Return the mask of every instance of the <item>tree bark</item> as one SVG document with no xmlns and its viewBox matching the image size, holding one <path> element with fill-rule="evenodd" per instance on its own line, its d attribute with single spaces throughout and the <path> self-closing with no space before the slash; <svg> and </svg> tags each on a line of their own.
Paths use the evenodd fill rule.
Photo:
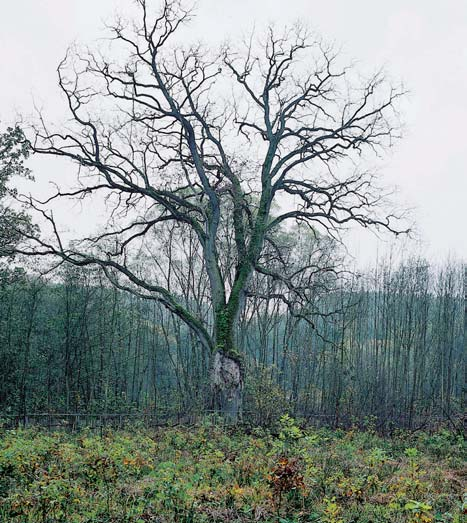
<svg viewBox="0 0 467 523">
<path fill-rule="evenodd" d="M 235 314 L 229 314 L 229 311 L 222 310 L 216 316 L 216 326 L 215 331 L 216 345 L 216 349 L 213 354 L 211 370 L 212 399 L 214 410 L 218 412 L 227 423 L 235 424 L 241 419 L 243 402 L 242 394 L 243 390 L 243 369 L 240 355 L 235 347 L 234 340 L 234 336 Z"/>
<path fill-rule="evenodd" d="M 211 372 L 211 376 L 213 391 L 213 397 L 215 410 L 218 411 L 226 422 L 234 424 L 238 422 L 242 416 L 243 370 L 241 364 L 240 359 L 226 353 L 221 350 L 219 350 L 214 353 Z"/>
</svg>

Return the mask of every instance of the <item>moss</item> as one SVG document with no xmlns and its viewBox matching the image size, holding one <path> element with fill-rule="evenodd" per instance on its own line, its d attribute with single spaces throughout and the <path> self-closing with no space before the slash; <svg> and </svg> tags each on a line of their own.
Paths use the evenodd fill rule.
<svg viewBox="0 0 467 523">
<path fill-rule="evenodd" d="M 227 309 L 222 309 L 216 313 L 216 350 L 221 352 L 241 365 L 242 365 L 242 356 L 235 346 L 233 338 L 233 323 L 234 325 L 233 314 Z"/>
</svg>

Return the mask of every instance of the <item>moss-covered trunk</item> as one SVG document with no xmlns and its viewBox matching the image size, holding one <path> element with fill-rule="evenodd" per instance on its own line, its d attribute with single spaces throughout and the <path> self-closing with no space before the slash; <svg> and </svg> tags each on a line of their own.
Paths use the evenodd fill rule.
<svg viewBox="0 0 467 523">
<path fill-rule="evenodd" d="M 234 330 L 235 316 L 224 310 L 218 313 L 216 320 L 216 350 L 213 355 L 211 371 L 211 380 L 214 408 L 228 423 L 237 423 L 242 417 L 243 369 L 240 356 L 234 345 Z"/>
</svg>

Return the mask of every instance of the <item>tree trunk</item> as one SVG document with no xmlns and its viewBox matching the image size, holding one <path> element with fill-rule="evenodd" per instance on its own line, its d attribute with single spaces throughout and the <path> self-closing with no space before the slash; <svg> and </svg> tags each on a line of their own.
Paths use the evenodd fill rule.
<svg viewBox="0 0 467 523">
<path fill-rule="evenodd" d="M 224 419 L 229 423 L 235 424 L 241 419 L 242 411 L 243 372 L 239 358 L 229 355 L 219 349 L 214 355 L 211 372 L 211 379 L 213 390 L 213 397 L 215 410 L 219 412 Z"/>
<path fill-rule="evenodd" d="M 214 409 L 229 423 L 236 424 L 241 417 L 242 411 L 243 371 L 241 362 L 241 358 L 235 347 L 234 338 L 234 327 L 236 319 L 236 310 L 224 310 L 218 312 L 216 316 L 215 334 L 216 344 L 216 350 L 213 355 L 211 373 L 212 396 Z"/>
</svg>

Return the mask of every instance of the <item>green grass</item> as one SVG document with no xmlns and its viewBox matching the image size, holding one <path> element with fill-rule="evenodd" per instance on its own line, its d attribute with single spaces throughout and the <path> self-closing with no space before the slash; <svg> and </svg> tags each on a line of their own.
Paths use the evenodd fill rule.
<svg viewBox="0 0 467 523">
<path fill-rule="evenodd" d="M 465 441 L 446 431 L 433 435 L 421 433 L 384 439 L 371 432 L 314 430 L 301 430 L 291 418 L 284 416 L 273 434 L 258 428 L 249 434 L 208 425 L 195 428 L 164 429 L 157 432 L 145 430 L 109 432 L 102 437 L 91 432 L 74 434 L 37 432 L 33 430 L 3 431 L 0 436 L 0 521 L 14 523 L 77 522 L 248 522 L 252 521 L 345 523 L 356 522 L 451 522 L 466 522 L 465 487 Z"/>
</svg>

